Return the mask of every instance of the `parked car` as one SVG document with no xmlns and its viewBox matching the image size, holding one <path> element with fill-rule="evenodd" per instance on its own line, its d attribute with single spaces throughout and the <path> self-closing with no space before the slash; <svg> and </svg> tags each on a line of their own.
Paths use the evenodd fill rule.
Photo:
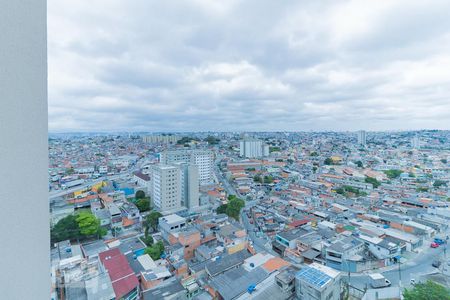
<svg viewBox="0 0 450 300">
<path fill-rule="evenodd" d="M 442 245 L 446 242 L 445 241 L 439 238 L 435 238 L 434 241 L 436 243 L 440 245 Z"/>
<path fill-rule="evenodd" d="M 438 248 L 439 246 L 439 244 L 435 242 L 432 242 L 430 246 L 432 248 Z"/>
<path fill-rule="evenodd" d="M 441 261 L 435 260 L 434 262 L 433 260 L 432 266 L 436 268 L 439 268 L 441 264 Z"/>
</svg>

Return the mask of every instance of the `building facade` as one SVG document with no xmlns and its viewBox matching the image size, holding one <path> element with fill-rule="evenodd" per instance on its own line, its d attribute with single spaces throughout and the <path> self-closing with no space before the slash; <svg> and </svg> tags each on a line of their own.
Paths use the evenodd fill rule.
<svg viewBox="0 0 450 300">
<path fill-rule="evenodd" d="M 411 140 L 411 147 L 414 149 L 420 149 L 420 140 L 418 136 L 414 136 Z"/>
<path fill-rule="evenodd" d="M 180 178 L 181 200 L 181 205 L 184 206 L 190 210 L 197 208 L 199 205 L 199 173 L 198 166 L 193 164 L 185 163 L 176 163 L 180 170 Z"/>
<path fill-rule="evenodd" d="M 176 166 L 161 164 L 159 164 L 152 167 L 152 179 L 151 183 L 152 189 L 152 197 L 153 203 L 162 214 L 166 214 L 177 211 L 181 209 L 181 182 L 180 169 Z"/>
<path fill-rule="evenodd" d="M 264 143 L 263 141 L 256 139 L 251 139 L 247 138 L 245 139 L 240 141 L 240 156 L 248 158 L 257 158 L 267 156 L 269 155 L 269 146 Z"/>
<path fill-rule="evenodd" d="M 366 131 L 362 130 L 361 130 L 357 132 L 358 144 L 360 145 L 364 145 L 365 147 L 366 143 Z"/>
<path fill-rule="evenodd" d="M 196 150 L 167 150 L 160 153 L 160 162 L 164 164 L 168 164 L 177 163 L 181 162 L 194 164 L 198 167 L 199 179 L 200 185 L 207 185 L 213 183 L 213 170 L 214 156 L 212 151 L 208 150 Z"/>
<path fill-rule="evenodd" d="M 148 143 L 175 143 L 182 138 L 179 137 L 181 136 L 173 135 L 151 135 L 147 136 L 143 136 L 142 138 L 143 142 Z"/>
</svg>

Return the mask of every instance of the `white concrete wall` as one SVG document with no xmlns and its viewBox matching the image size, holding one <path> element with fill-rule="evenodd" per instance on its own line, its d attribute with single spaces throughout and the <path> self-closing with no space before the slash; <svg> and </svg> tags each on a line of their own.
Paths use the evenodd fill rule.
<svg viewBox="0 0 450 300">
<path fill-rule="evenodd" d="M 0 137 L 0 210 L 2 214 L 2 223 L 0 233 L 0 283 L 1 299 L 50 299 L 50 284 L 49 231 L 48 170 L 47 68 L 46 37 L 46 0 L 2 0 L 0 4 Z"/>
</svg>

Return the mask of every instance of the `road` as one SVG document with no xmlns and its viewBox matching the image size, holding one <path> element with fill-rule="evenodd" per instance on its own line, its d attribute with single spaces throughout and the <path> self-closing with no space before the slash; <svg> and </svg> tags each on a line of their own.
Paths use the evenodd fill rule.
<svg viewBox="0 0 450 300">
<path fill-rule="evenodd" d="M 249 222 L 247 215 L 243 209 L 241 212 L 241 221 L 244 227 L 247 231 L 249 238 L 253 242 L 253 246 L 257 252 L 267 252 L 272 254 L 277 255 L 270 247 L 266 238 L 261 238 L 257 237 L 255 231 L 254 233 L 255 226 Z M 217 166 L 217 160 L 216 165 L 214 169 L 218 180 L 222 185 L 226 192 L 230 195 L 235 195 L 239 197 L 239 198 L 243 198 L 234 188 L 230 183 L 223 175 Z M 245 201 L 245 209 L 248 209 L 254 206 L 258 203 L 258 200 L 253 200 L 251 201 Z"/>
<path fill-rule="evenodd" d="M 223 188 L 224 188 L 228 195 L 235 195 L 240 197 L 240 196 L 234 188 L 224 176 L 217 166 L 215 166 L 214 169 L 216 176 L 218 180 L 221 184 Z"/>
<path fill-rule="evenodd" d="M 49 199 L 53 199 L 59 197 L 64 196 L 71 193 L 85 188 L 89 186 L 95 185 L 95 184 L 105 180 L 114 180 L 116 179 L 125 177 L 129 175 L 128 173 L 124 173 L 120 174 L 109 176 L 104 177 L 93 180 L 85 181 L 85 183 L 81 185 L 72 188 L 61 190 L 54 190 L 50 192 L 49 193 Z"/>
<path fill-rule="evenodd" d="M 257 237 L 255 232 L 254 231 L 255 226 L 252 224 L 250 224 L 249 220 L 246 213 L 245 212 L 241 212 L 241 219 L 244 226 L 248 233 L 249 239 L 253 242 L 253 246 L 255 250 L 259 253 L 262 252 L 266 252 L 276 256 L 278 256 L 278 254 L 273 251 L 270 246 L 270 244 L 267 238 L 261 238 Z"/>
<path fill-rule="evenodd" d="M 438 248 L 427 248 L 414 259 L 413 260 L 400 265 L 400 270 L 401 280 L 402 286 L 410 286 L 410 278 L 418 279 L 419 274 L 425 274 L 435 272 L 438 270 L 431 265 L 434 260 L 441 259 L 443 258 L 444 248 L 445 245 L 443 245 Z M 369 277 L 365 274 L 352 274 L 350 280 L 350 284 L 358 288 L 362 289 L 369 284 Z M 382 272 L 381 272 L 387 279 L 391 281 L 392 286 L 399 286 L 399 273 L 397 265 L 394 269 Z M 426 243 L 425 247 L 430 245 Z"/>
</svg>

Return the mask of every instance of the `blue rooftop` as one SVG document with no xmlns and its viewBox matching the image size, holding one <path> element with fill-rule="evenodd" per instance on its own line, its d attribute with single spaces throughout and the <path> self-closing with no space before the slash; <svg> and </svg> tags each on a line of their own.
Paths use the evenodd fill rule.
<svg viewBox="0 0 450 300">
<path fill-rule="evenodd" d="M 323 286 L 329 281 L 332 279 L 332 278 L 323 272 L 314 268 L 309 267 L 305 267 L 296 274 L 296 277 L 316 286 L 321 288 Z"/>
</svg>

